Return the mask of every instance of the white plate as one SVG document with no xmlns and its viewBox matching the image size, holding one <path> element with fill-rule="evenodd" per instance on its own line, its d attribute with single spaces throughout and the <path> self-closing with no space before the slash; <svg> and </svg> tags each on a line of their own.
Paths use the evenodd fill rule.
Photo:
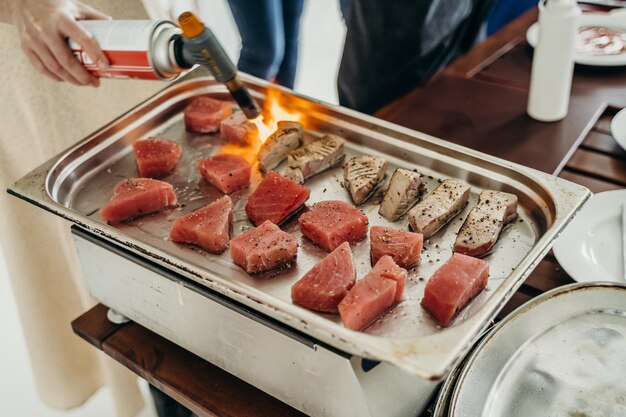
<svg viewBox="0 0 626 417">
<path fill-rule="evenodd" d="M 621 215 L 622 205 L 626 203 L 626 189 L 600 193 L 592 196 L 555 242 L 553 249 L 556 258 L 567 273 L 575 280 L 579 282 L 608 281 L 624 282 L 622 232 Z"/>
<path fill-rule="evenodd" d="M 611 125 L 611 131 L 613 136 L 618 143 L 622 148 L 626 150 L 626 108 L 615 115 L 612 120 Z"/>
<path fill-rule="evenodd" d="M 604 26 L 624 32 L 626 32 L 626 14 L 623 9 L 610 13 L 584 13 L 580 18 L 579 23 L 579 27 L 590 26 Z M 611 55 L 599 55 L 601 56 L 574 53 L 574 61 L 578 64 L 594 66 L 626 66 L 626 53 Z M 533 48 L 537 44 L 539 29 L 538 23 L 534 23 L 527 31 L 526 36 L 527 41 Z"/>
</svg>

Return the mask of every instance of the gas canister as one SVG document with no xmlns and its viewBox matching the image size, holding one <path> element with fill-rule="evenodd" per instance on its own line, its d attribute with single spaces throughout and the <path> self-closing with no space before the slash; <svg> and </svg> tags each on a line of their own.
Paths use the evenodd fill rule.
<svg viewBox="0 0 626 417">
<path fill-rule="evenodd" d="M 110 62 L 109 68 L 105 70 L 98 67 L 76 42 L 70 40 L 69 44 L 73 53 L 89 72 L 99 77 L 116 78 L 161 79 L 173 79 L 190 66 L 182 58 L 182 31 L 170 21 L 112 20 L 86 20 L 79 22 L 93 37 L 98 43 Z"/>
<path fill-rule="evenodd" d="M 185 70 L 197 64 L 207 67 L 216 80 L 223 83 L 248 119 L 257 118 L 261 112 L 259 107 L 237 75 L 237 70 L 212 31 L 208 28 L 191 12 L 183 12 L 179 18 L 180 28 L 171 22 L 167 21 L 117 20 L 96 20 L 80 21 L 81 25 L 91 34 L 109 60 L 109 68 L 101 69 L 76 42 L 70 40 L 69 44 L 73 53 L 89 72 L 99 77 L 117 78 L 160 79 L 174 79 Z"/>
</svg>

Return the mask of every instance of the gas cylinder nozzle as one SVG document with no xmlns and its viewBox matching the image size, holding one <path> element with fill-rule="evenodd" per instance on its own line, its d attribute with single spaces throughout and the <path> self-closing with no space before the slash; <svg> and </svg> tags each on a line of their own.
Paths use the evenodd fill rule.
<svg viewBox="0 0 626 417">
<path fill-rule="evenodd" d="M 260 115 L 261 111 L 258 105 L 245 86 L 238 77 L 236 68 L 211 30 L 206 27 L 192 12 L 184 12 L 179 17 L 179 24 L 183 33 L 182 57 L 189 65 L 198 64 L 206 66 L 217 81 L 223 83 L 248 119 L 253 119 Z"/>
</svg>

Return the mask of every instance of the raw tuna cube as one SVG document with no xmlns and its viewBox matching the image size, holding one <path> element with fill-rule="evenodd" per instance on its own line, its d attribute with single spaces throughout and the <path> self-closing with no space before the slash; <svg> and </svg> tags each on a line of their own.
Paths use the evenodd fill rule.
<svg viewBox="0 0 626 417">
<path fill-rule="evenodd" d="M 421 250 L 423 245 L 423 234 L 401 231 L 392 228 L 379 226 L 375 226 L 370 228 L 370 252 L 372 265 L 376 264 L 381 257 L 388 254 L 400 267 L 409 269 L 419 263 Z"/>
<path fill-rule="evenodd" d="M 376 263 L 370 274 L 374 272 L 378 274 L 383 278 L 394 280 L 397 285 L 394 300 L 397 302 L 401 300 L 403 295 L 407 277 L 408 275 L 407 271 L 396 264 L 390 256 L 385 255 Z"/>
<path fill-rule="evenodd" d="M 172 185 L 162 181 L 146 178 L 129 178 L 121 181 L 114 187 L 113 195 L 109 201 L 100 211 L 100 216 L 106 221 L 110 223 L 117 223 L 151 213 L 157 212 L 169 206 L 177 204 L 177 199 Z"/>
<path fill-rule="evenodd" d="M 237 155 L 223 154 L 219 154 L 197 162 L 197 165 L 203 177 L 213 186 L 221 192 L 225 194 L 230 194 L 237 190 L 248 186 L 250 182 L 251 170 L 251 165 L 242 157 Z"/>
<path fill-rule="evenodd" d="M 251 195 L 246 206 L 246 212 L 252 222 L 257 226 L 267 220 L 279 224 L 299 210 L 309 198 L 310 192 L 307 188 L 286 178 L 274 171 L 270 171 L 256 189 Z"/>
<path fill-rule="evenodd" d="M 223 139 L 229 142 L 244 145 L 248 144 L 252 138 L 259 134 L 256 126 L 247 119 L 242 111 L 235 111 L 232 115 L 224 120 L 220 124 L 220 134 Z"/>
<path fill-rule="evenodd" d="M 230 226 L 232 219 L 232 201 L 229 196 L 224 196 L 208 205 L 176 220 L 172 226 L 170 234 L 170 239 L 175 242 L 195 244 L 207 251 L 213 253 L 221 253 L 227 249 L 230 236 Z"/>
<path fill-rule="evenodd" d="M 346 296 L 338 305 L 339 312 L 345 327 L 355 330 L 360 330 L 370 323 L 401 299 L 407 274 L 405 270 L 397 266 L 389 256 L 384 256 L 364 278 L 360 280 L 351 288 Z"/>
<path fill-rule="evenodd" d="M 181 147 L 177 143 L 167 140 L 156 138 L 150 138 L 145 140 L 139 141 L 133 145 L 134 153 L 140 176 L 145 177 L 155 178 L 168 175 L 173 171 L 182 153 Z"/>
<path fill-rule="evenodd" d="M 299 221 L 302 234 L 309 239 L 329 252 L 332 251 L 344 242 L 354 243 L 362 239 L 367 235 L 368 227 L 368 217 L 351 204 L 341 201 L 329 200 L 316 203 L 312 207 L 308 212 L 300 216 Z"/>
<path fill-rule="evenodd" d="M 298 243 L 296 238 L 288 233 L 284 232 L 277 226 L 269 221 L 265 221 L 263 224 L 231 240 L 230 245 L 231 256 L 234 263 L 245 269 L 248 273 L 252 274 L 265 271 L 285 265 L 295 260 L 297 256 Z"/>
<path fill-rule="evenodd" d="M 356 280 L 356 273 L 349 244 L 345 242 L 317 264 L 292 286 L 291 291 L 292 301 L 313 310 L 324 312 L 336 312 L 338 303 L 346 296 L 348 291 L 354 284 Z"/>
<path fill-rule="evenodd" d="M 215 132 L 219 130 L 221 121 L 229 117 L 232 113 L 232 108 L 230 104 L 222 101 L 210 98 L 211 97 L 202 96 L 193 99 L 189 105 L 184 110 L 184 120 L 187 130 L 203 133 Z"/>
<path fill-rule="evenodd" d="M 451 258 L 436 271 L 430 279 L 425 288 L 425 292 L 421 304 L 434 318 L 438 322 L 444 326 L 449 326 L 455 316 L 475 297 L 485 288 L 488 280 L 489 266 L 485 261 L 455 252 Z"/>
</svg>

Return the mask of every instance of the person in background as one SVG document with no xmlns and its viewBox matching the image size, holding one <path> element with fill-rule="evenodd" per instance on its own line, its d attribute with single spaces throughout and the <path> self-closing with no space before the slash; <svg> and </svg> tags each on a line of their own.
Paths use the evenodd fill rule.
<svg viewBox="0 0 626 417">
<path fill-rule="evenodd" d="M 293 88 L 295 80 L 298 59 L 300 20 L 305 0 L 227 0 L 241 36 L 242 44 L 239 60 L 237 65 L 239 70 L 263 79 L 275 82 L 289 88 Z"/>
<path fill-rule="evenodd" d="M 491 6 L 491 0 L 426 0 L 422 1 L 408 0 L 381 1 L 376 0 L 352 0 L 347 20 L 347 33 L 337 82 L 340 104 L 367 113 L 372 113 L 428 80 L 435 72 L 471 47 Z"/>
<path fill-rule="evenodd" d="M 0 96 L 2 100 L 0 120 L 0 247 L 3 253 L 26 344 L 37 393 L 44 404 L 57 409 L 67 409 L 79 406 L 102 386 L 109 386 L 118 417 L 133 417 L 143 408 L 143 399 L 135 375 L 73 334 L 70 322 L 95 305 L 86 290 L 67 223 L 4 192 L 7 187 L 31 170 L 163 88 L 165 83 L 155 81 L 98 80 L 87 72 L 69 51 L 65 38 L 70 37 L 83 46 L 93 59 L 106 66 L 106 59 L 99 47 L 78 23 L 78 19 L 106 19 L 110 18 L 141 19 L 148 18 L 139 0 L 89 0 L 88 4 L 70 0 L 0 0 Z M 101 88 L 81 88 L 97 85 Z"/>
<path fill-rule="evenodd" d="M 491 36 L 501 28 L 531 8 L 537 6 L 537 0 L 496 0 L 487 19 L 487 23 L 486 32 L 487 36 Z"/>
</svg>

